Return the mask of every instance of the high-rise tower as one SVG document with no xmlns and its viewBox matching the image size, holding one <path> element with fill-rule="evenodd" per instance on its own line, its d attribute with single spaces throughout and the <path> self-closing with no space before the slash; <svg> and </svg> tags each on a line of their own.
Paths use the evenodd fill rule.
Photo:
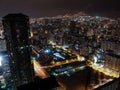
<svg viewBox="0 0 120 90">
<path fill-rule="evenodd" d="M 28 36 L 29 37 L 30 30 L 29 25 L 29 17 L 25 15 L 21 14 L 8 14 L 7 16 L 3 17 L 3 23 L 5 34 L 7 48 L 10 59 L 10 66 L 13 82 L 15 86 L 15 87 L 25 84 L 29 83 L 33 81 L 34 73 L 33 66 L 31 62 L 30 56 L 31 52 L 30 43 Z"/>
</svg>

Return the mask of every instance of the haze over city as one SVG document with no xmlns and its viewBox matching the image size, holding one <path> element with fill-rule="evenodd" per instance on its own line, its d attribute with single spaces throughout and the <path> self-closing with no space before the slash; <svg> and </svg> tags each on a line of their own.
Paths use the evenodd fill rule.
<svg viewBox="0 0 120 90">
<path fill-rule="evenodd" d="M 119 0 L 9 0 L 11 1 L 5 0 L 0 0 L 0 17 L 1 17 L 9 13 L 21 13 L 19 12 L 29 15 L 31 17 L 38 17 L 53 16 L 69 14 L 74 14 L 79 12 L 83 12 L 90 15 L 108 16 L 117 17 L 119 17 L 120 13 Z"/>
</svg>

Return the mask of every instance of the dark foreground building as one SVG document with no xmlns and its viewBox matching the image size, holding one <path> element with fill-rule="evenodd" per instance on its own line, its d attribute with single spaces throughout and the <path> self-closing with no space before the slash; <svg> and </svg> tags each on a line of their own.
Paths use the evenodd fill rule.
<svg viewBox="0 0 120 90">
<path fill-rule="evenodd" d="M 34 72 L 33 65 L 32 65 L 30 57 L 31 53 L 30 42 L 28 36 L 29 38 L 30 31 L 29 24 L 29 20 L 28 16 L 21 14 L 10 14 L 4 17 L 3 18 L 3 23 L 5 34 L 6 43 L 7 49 L 7 53 L 8 53 L 7 57 L 9 58 L 8 63 L 10 65 L 6 67 L 11 67 L 10 68 L 10 75 L 6 74 L 4 76 L 6 80 L 5 79 L 8 88 L 9 88 L 8 90 L 55 90 L 58 86 L 58 84 L 56 78 L 53 76 L 47 77 L 49 78 L 41 79 L 37 77 L 34 77 Z M 8 87 L 13 87 L 11 88 Z"/>
<path fill-rule="evenodd" d="M 13 85 L 14 83 L 15 88 L 21 85 L 22 85 L 33 82 L 34 78 L 34 76 L 33 65 L 32 65 L 30 57 L 31 51 L 29 39 L 28 39 L 30 31 L 29 24 L 29 17 L 25 15 L 21 14 L 8 14 L 7 16 L 3 17 L 3 24 L 5 33 L 5 37 L 6 41 L 7 49 L 10 61 L 9 64 L 10 64 L 10 68 L 12 77 Z"/>
<path fill-rule="evenodd" d="M 36 81 L 26 84 L 22 85 L 17 88 L 17 90 L 58 90 L 57 87 L 59 86 L 57 81 L 55 77 L 54 76 L 50 76 L 50 77 L 43 79 L 38 78 L 40 77 L 35 77 L 34 81 L 35 80 Z"/>
<path fill-rule="evenodd" d="M 120 90 L 120 78 L 117 78 L 112 81 L 106 84 L 95 89 L 93 90 Z"/>
</svg>

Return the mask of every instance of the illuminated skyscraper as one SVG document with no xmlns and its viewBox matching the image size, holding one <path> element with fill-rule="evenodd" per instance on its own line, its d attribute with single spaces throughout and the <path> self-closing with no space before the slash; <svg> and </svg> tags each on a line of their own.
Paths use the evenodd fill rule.
<svg viewBox="0 0 120 90">
<path fill-rule="evenodd" d="M 9 57 L 10 57 L 10 66 L 13 82 L 16 88 L 17 87 L 21 85 L 29 83 L 33 81 L 34 73 L 33 66 L 31 62 L 30 56 L 31 52 L 30 43 L 29 39 L 28 39 L 30 31 L 29 24 L 29 17 L 25 15 L 21 14 L 8 14 L 7 16 L 3 17 L 3 23 L 5 34 L 6 43 Z"/>
</svg>

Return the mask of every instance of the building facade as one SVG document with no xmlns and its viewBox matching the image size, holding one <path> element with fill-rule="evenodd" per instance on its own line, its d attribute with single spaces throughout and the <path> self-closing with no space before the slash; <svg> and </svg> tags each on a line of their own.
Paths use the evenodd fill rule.
<svg viewBox="0 0 120 90">
<path fill-rule="evenodd" d="M 5 37 L 6 41 L 7 49 L 10 60 L 9 65 L 10 63 L 10 68 L 12 76 L 13 81 L 15 88 L 21 85 L 29 83 L 33 81 L 34 74 L 33 65 L 32 65 L 30 57 L 31 53 L 30 42 L 28 37 L 29 37 L 30 30 L 29 25 L 29 17 L 25 15 L 21 14 L 8 14 L 7 16 L 3 17 L 3 25 L 5 33 Z"/>
</svg>

